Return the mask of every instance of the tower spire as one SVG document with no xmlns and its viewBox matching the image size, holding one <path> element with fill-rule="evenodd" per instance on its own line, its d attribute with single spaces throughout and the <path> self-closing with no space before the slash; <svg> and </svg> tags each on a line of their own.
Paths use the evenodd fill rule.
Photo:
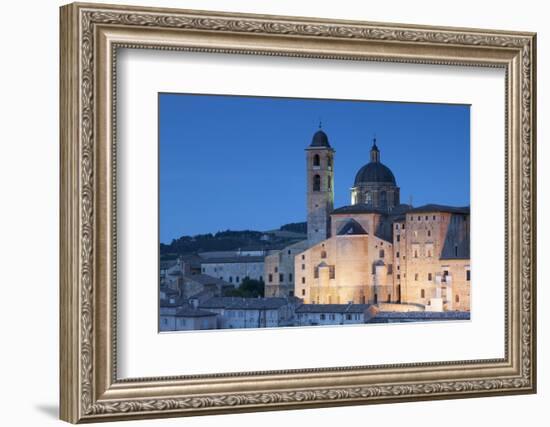
<svg viewBox="0 0 550 427">
<path fill-rule="evenodd" d="M 370 158 L 371 162 L 376 162 L 376 163 L 380 162 L 380 152 L 377 146 L 376 141 L 376 135 L 374 135 L 373 140 L 373 144 L 370 151 Z"/>
</svg>

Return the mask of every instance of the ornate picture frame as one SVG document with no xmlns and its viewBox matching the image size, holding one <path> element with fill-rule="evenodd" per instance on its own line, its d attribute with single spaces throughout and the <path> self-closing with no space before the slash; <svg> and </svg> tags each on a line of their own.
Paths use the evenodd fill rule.
<svg viewBox="0 0 550 427">
<path fill-rule="evenodd" d="M 471 397 L 536 392 L 536 114 L 536 35 L 531 33 L 330 20 L 76 3 L 61 7 L 61 28 L 60 133 L 61 137 L 60 302 L 60 417 L 71 423 L 208 414 Z M 116 64 L 118 48 L 172 50 L 365 61 L 493 67 L 506 70 L 505 105 L 505 240 L 505 357 L 500 359 L 362 366 L 215 374 L 193 376 L 122 379 L 117 378 L 116 284 L 117 252 L 116 217 Z"/>
</svg>

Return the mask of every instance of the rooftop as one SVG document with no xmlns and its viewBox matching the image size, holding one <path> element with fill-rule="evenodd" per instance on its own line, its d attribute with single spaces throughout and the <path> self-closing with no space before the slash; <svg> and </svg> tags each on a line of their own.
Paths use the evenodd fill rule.
<svg viewBox="0 0 550 427">
<path fill-rule="evenodd" d="M 366 311 L 372 305 L 368 304 L 303 304 L 296 309 L 296 313 L 362 313 Z"/>
<path fill-rule="evenodd" d="M 439 212 L 454 213 L 463 214 L 470 214 L 470 207 L 468 206 L 458 207 L 445 205 L 431 204 L 425 204 L 427 205 L 420 206 L 415 208 L 409 209 L 407 213 L 416 213 Z"/>
<path fill-rule="evenodd" d="M 341 214 L 349 214 L 366 213 L 383 214 L 387 214 L 387 212 L 374 208 L 366 204 L 362 203 L 363 204 L 357 204 L 353 205 L 343 206 L 333 210 L 330 215 Z"/>
<path fill-rule="evenodd" d="M 186 281 L 193 281 L 199 283 L 203 285 L 213 285 L 211 284 L 218 285 L 232 285 L 229 283 L 216 277 L 211 276 L 206 274 L 197 274 L 193 275 L 188 275 L 184 276 L 183 280 Z"/>
<path fill-rule="evenodd" d="M 241 256 L 231 256 L 205 259 L 201 261 L 201 264 L 216 264 L 237 263 L 253 263 L 264 262 L 264 256 L 251 256 L 243 255 Z"/>
<path fill-rule="evenodd" d="M 320 148 L 329 148 L 331 147 L 329 142 L 328 137 L 324 131 L 319 128 L 319 129 L 313 136 L 312 141 L 309 147 Z"/>
<path fill-rule="evenodd" d="M 175 316 L 178 317 L 206 317 L 217 316 L 217 313 L 212 312 L 205 310 L 197 309 L 190 306 L 185 306 L 177 310 Z"/>
<path fill-rule="evenodd" d="M 249 310 L 258 310 L 277 309 L 291 302 L 286 298 L 253 298 L 231 297 L 215 297 L 200 303 L 200 308 L 205 308 L 216 309 L 214 308 Z"/>
<path fill-rule="evenodd" d="M 167 261 L 160 261 L 160 269 L 168 269 L 176 265 L 177 264 L 177 260 L 169 260 Z"/>
</svg>

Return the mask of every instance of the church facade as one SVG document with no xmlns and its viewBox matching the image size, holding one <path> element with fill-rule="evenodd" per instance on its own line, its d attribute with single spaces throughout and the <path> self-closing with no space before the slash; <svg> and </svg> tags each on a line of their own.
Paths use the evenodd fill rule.
<svg viewBox="0 0 550 427">
<path fill-rule="evenodd" d="M 307 198 L 307 240 L 272 256 L 271 263 L 266 259 L 266 276 L 284 265 L 286 277 L 292 278 L 293 284 L 288 281 L 284 287 L 266 282 L 266 296 L 295 296 L 302 299 L 305 304 L 384 304 L 389 310 L 412 309 L 431 311 L 470 311 L 470 207 L 457 207 L 432 204 L 416 207 L 400 203 L 400 191 L 393 172 L 381 162 L 381 153 L 374 139 L 370 154 L 370 161 L 357 172 L 351 191 L 351 204 L 334 209 L 334 175 L 335 153 L 325 132 L 319 128 L 306 150 Z"/>
</svg>

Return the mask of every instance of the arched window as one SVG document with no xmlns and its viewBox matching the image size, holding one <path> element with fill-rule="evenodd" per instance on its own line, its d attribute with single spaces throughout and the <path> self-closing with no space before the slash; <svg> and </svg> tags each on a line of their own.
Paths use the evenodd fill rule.
<svg viewBox="0 0 550 427">
<path fill-rule="evenodd" d="M 313 191 L 320 191 L 321 183 L 321 179 L 320 175 L 315 175 L 313 181 Z"/>
<path fill-rule="evenodd" d="M 332 168 L 332 159 L 329 155 L 327 158 L 327 166 L 330 171 Z"/>
<path fill-rule="evenodd" d="M 320 166 L 320 158 L 319 154 L 315 154 L 313 158 L 313 166 Z"/>
</svg>

